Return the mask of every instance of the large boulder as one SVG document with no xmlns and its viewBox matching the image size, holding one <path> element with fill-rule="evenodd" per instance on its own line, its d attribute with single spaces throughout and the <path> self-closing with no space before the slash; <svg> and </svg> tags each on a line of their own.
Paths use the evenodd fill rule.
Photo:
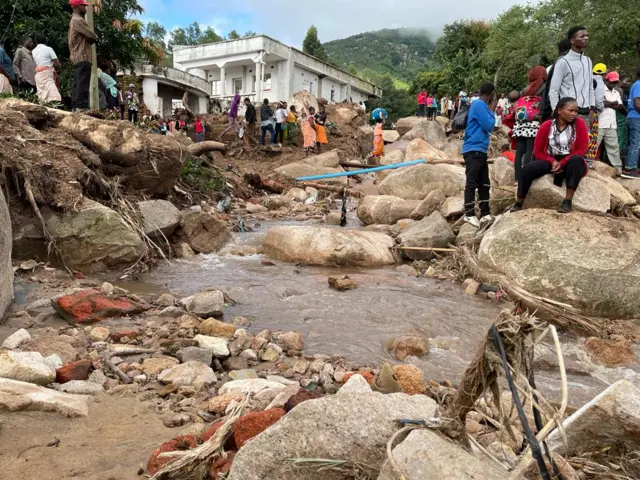
<svg viewBox="0 0 640 480">
<path fill-rule="evenodd" d="M 415 480 L 432 478 L 464 480 L 485 479 L 504 479 L 508 478 L 508 472 L 498 467 L 488 459 L 484 461 L 479 457 L 468 452 L 458 445 L 445 438 L 435 431 L 422 429 L 413 431 L 399 444 L 392 451 L 393 459 L 402 469 L 405 473 L 407 480 Z M 390 462 L 386 460 L 377 480 L 396 480 L 397 476 Z"/>
<path fill-rule="evenodd" d="M 383 139 L 385 143 L 392 143 L 398 141 L 400 138 L 400 134 L 396 131 L 398 130 L 383 130 Z"/>
<path fill-rule="evenodd" d="M 396 263 L 390 249 L 394 244 L 393 240 L 387 235 L 376 232 L 349 230 L 304 226 L 277 226 L 269 230 L 265 238 L 264 247 L 265 254 L 279 260 L 312 265 L 333 266 L 357 266 L 364 267 L 390 265 Z"/>
<path fill-rule="evenodd" d="M 393 151 L 400 151 L 404 153 L 405 153 L 407 148 L 410 143 L 410 141 L 402 140 L 400 140 L 385 146 L 385 153 L 389 153 Z"/>
<path fill-rule="evenodd" d="M 420 139 L 424 140 L 436 148 L 442 150 L 446 145 L 447 139 L 445 131 L 443 126 L 436 122 L 426 121 L 422 121 L 415 125 L 413 129 L 401 137 L 405 140 L 411 141 L 415 139 Z"/>
<path fill-rule="evenodd" d="M 358 143 L 358 147 L 361 158 L 366 158 L 372 153 L 374 136 L 374 129 L 369 125 L 366 125 L 359 127 L 359 134 L 357 137 Z"/>
<path fill-rule="evenodd" d="M 625 206 L 631 206 L 636 205 L 637 201 L 634 195 L 613 178 L 599 174 L 595 172 L 590 172 L 587 178 L 593 179 L 603 184 L 611 196 L 611 203 L 610 208 L 613 210 Z M 599 164 L 603 162 L 595 162 Z"/>
<path fill-rule="evenodd" d="M 5 378 L 41 385 L 47 385 L 55 380 L 56 376 L 56 371 L 54 367 L 46 363 L 45 359 L 40 353 L 34 352 L 19 352 L 4 350 L 0 352 L 0 378 Z"/>
<path fill-rule="evenodd" d="M 213 215 L 203 212 L 190 211 L 183 214 L 179 227 L 176 233 L 177 243 L 187 243 L 195 253 L 213 253 L 217 252 L 228 243 L 233 241 L 232 237 L 226 222 Z"/>
<path fill-rule="evenodd" d="M 48 231 L 56 242 L 56 246 L 62 260 L 67 267 L 88 272 L 97 272 L 129 264 L 138 260 L 145 252 L 145 245 L 139 235 L 129 227 L 118 213 L 107 207 L 85 198 L 76 211 L 71 211 L 61 214 L 51 212 L 47 217 L 46 223 Z"/>
<path fill-rule="evenodd" d="M 466 180 L 464 168 L 456 165 L 442 164 L 421 164 L 416 166 L 399 169 L 388 176 L 380 183 L 379 188 L 380 194 L 396 196 L 404 199 L 423 200 L 432 190 L 440 190 L 447 197 L 458 196 L 463 193 Z"/>
<path fill-rule="evenodd" d="M 435 211 L 439 209 L 443 205 L 446 200 L 444 193 L 437 189 L 431 191 L 418 205 L 408 218 L 415 220 L 420 220 L 431 215 Z"/>
<path fill-rule="evenodd" d="M 618 178 L 617 181 L 619 183 L 632 194 L 635 198 L 637 202 L 640 202 L 640 179 L 632 179 Z"/>
<path fill-rule="evenodd" d="M 413 129 L 417 125 L 424 122 L 426 123 L 428 121 L 423 117 L 412 116 L 410 117 L 406 117 L 398 120 L 396 124 L 396 129 L 401 137 L 403 136 Z"/>
<path fill-rule="evenodd" d="M 422 220 L 412 224 L 398 235 L 397 240 L 402 246 L 410 247 L 445 248 L 454 243 L 456 237 L 450 226 L 439 211 L 437 211 Z M 403 254 L 410 259 L 417 260 L 424 260 L 432 258 L 434 256 L 433 252 L 425 251 L 403 250 Z"/>
<path fill-rule="evenodd" d="M 332 115 L 332 120 L 339 124 L 350 124 L 359 117 L 359 114 L 355 107 L 342 106 L 338 105 L 338 106 L 334 108 L 334 111 Z"/>
<path fill-rule="evenodd" d="M 517 187 L 514 186 L 515 180 L 515 171 L 514 164 L 509 162 L 506 158 L 500 157 L 495 159 L 493 163 L 489 165 L 491 187 L 490 196 L 491 201 L 490 206 L 492 214 L 497 215 L 503 212 L 514 204 Z"/>
<path fill-rule="evenodd" d="M 620 380 L 612 385 L 603 392 L 581 408 L 563 422 L 563 429 L 564 437 L 557 429 L 549 435 L 548 441 L 552 449 L 566 456 L 574 456 L 590 451 L 595 451 L 623 441 L 631 452 L 640 448 L 640 390 L 627 380 Z"/>
<path fill-rule="evenodd" d="M 320 154 L 305 158 L 302 162 L 310 165 L 323 167 L 336 168 L 340 168 L 340 159 L 338 153 L 338 151 L 334 149 Z"/>
<path fill-rule="evenodd" d="M 640 254 L 640 225 L 636 220 L 608 217 L 575 212 L 567 215 L 548 210 L 533 209 L 511 214 L 498 221 L 484 236 L 479 251 L 479 260 L 485 265 L 504 274 L 523 288 L 533 293 L 570 304 L 582 310 L 584 314 L 616 318 L 635 317 L 640 310 L 640 270 L 637 260 Z"/>
<path fill-rule="evenodd" d="M 4 313 L 13 299 L 13 272 L 11 260 L 12 244 L 12 235 L 11 220 L 9 214 L 8 208 L 3 191 L 0 190 L 0 317 L 4 316 Z"/>
<path fill-rule="evenodd" d="M 369 392 L 363 393 L 350 393 L 329 396 L 300 403 L 274 425 L 244 446 L 236 455 L 228 480 L 260 480 L 267 479 L 292 480 L 323 480 L 344 477 L 314 468 L 305 469 L 304 473 L 291 467 L 289 458 L 320 458 L 342 460 L 366 465 L 378 470 L 386 456 L 386 443 L 398 429 L 397 420 L 402 418 L 419 419 L 428 419 L 435 413 L 436 403 L 424 395 L 388 394 Z"/>
<path fill-rule="evenodd" d="M 414 209 L 420 204 L 420 200 L 407 200 L 397 197 L 382 195 L 368 195 L 361 200 L 357 210 L 357 214 L 359 218 L 365 225 L 378 224 L 387 224 L 391 225 L 402 219 L 409 218 Z"/>
<path fill-rule="evenodd" d="M 391 165 L 400 163 L 404 162 L 405 155 L 403 151 L 399 150 L 395 150 L 386 153 L 383 157 L 380 158 L 379 162 L 381 166 L 386 165 Z M 378 183 L 396 170 L 391 169 L 389 170 L 384 170 L 376 172 Z"/>
<path fill-rule="evenodd" d="M 295 105 L 298 112 L 306 111 L 308 114 L 309 107 L 313 107 L 317 113 L 318 109 L 318 100 L 313 94 L 306 90 L 302 90 L 293 94 L 293 96 L 288 103 L 291 105 Z"/>
<path fill-rule="evenodd" d="M 167 238 L 171 237 L 181 220 L 181 213 L 171 202 L 164 200 L 148 200 L 137 203 L 143 220 L 143 230 L 146 235 L 159 237 L 163 236 Z"/>
<path fill-rule="evenodd" d="M 418 137 L 417 139 L 411 140 L 405 152 L 405 161 L 408 161 L 424 159 L 428 161 L 431 160 L 448 160 L 449 158 L 445 153 L 438 149 L 428 142 Z"/>
<path fill-rule="evenodd" d="M 448 157 L 453 158 L 458 158 L 462 157 L 463 140 L 459 139 L 450 139 L 447 143 L 442 150 Z"/>
<path fill-rule="evenodd" d="M 319 155 L 310 157 L 298 162 L 295 162 L 276 168 L 275 172 L 289 179 L 295 179 L 299 177 L 344 172 L 344 169 L 339 166 L 339 158 L 336 151 L 332 150 Z M 343 184 L 347 184 L 347 177 L 331 178 L 323 179 L 322 182 Z"/>
<path fill-rule="evenodd" d="M 611 208 L 611 195 L 604 183 L 592 178 L 592 176 L 586 176 L 581 181 L 578 189 L 577 189 L 573 198 L 573 208 L 579 211 L 598 213 L 605 213 Z M 564 184 L 560 187 L 554 185 L 554 175 L 545 175 L 534 181 L 534 182 L 525 200 L 524 208 L 533 208 L 556 209 L 562 202 L 566 194 L 566 188 Z"/>
</svg>

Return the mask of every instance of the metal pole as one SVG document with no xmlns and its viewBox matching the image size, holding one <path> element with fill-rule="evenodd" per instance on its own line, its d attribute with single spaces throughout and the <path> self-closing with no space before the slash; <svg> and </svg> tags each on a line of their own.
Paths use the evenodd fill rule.
<svg viewBox="0 0 640 480">
<path fill-rule="evenodd" d="M 97 50 L 95 42 L 91 47 L 92 64 L 91 71 L 89 94 L 89 106 L 91 111 L 97 111 L 100 109 L 99 100 L 98 84 L 97 61 Z M 87 9 L 86 20 L 90 28 L 95 32 L 94 25 L 94 15 L 93 6 L 90 1 Z"/>
<path fill-rule="evenodd" d="M 409 166 L 426 163 L 426 159 L 420 159 L 411 161 L 395 164 L 357 170 L 346 172 L 342 172 L 300 177 L 296 178 L 296 181 L 310 181 L 328 178 L 334 178 L 346 176 L 346 177 L 355 175 L 368 173 L 390 169 L 394 169 Z"/>
</svg>

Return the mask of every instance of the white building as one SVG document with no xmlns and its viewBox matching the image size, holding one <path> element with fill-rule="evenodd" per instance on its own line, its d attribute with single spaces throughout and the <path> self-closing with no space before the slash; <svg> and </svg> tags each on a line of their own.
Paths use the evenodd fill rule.
<svg viewBox="0 0 640 480">
<path fill-rule="evenodd" d="M 307 90 L 317 97 L 321 97 L 333 103 L 349 100 L 356 103 L 382 95 L 382 90 L 373 84 L 352 75 L 273 39 L 264 35 L 198 46 L 175 46 L 173 50 L 174 68 L 202 78 L 211 83 L 211 98 L 228 101 L 237 93 L 243 97 L 249 97 L 255 102 L 261 102 L 265 97 L 273 102 L 281 100 L 287 101 L 298 91 Z"/>
</svg>

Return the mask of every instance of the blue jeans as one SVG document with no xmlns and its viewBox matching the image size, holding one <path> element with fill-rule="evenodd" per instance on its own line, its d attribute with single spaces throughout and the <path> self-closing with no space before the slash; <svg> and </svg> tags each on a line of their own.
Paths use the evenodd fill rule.
<svg viewBox="0 0 640 480">
<path fill-rule="evenodd" d="M 262 126 L 262 135 L 261 139 L 262 141 L 262 145 L 265 145 L 266 132 L 269 131 L 271 136 L 271 144 L 275 144 L 275 133 L 273 125 L 271 123 L 266 126 Z"/>
<path fill-rule="evenodd" d="M 626 169 L 637 169 L 640 155 L 640 119 L 632 118 L 628 118 L 627 121 L 629 128 L 629 143 L 630 143 L 628 151 Z"/>
</svg>

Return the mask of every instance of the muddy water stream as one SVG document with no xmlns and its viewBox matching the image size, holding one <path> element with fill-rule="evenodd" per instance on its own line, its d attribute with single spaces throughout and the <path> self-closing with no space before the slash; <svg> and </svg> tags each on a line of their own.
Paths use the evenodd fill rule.
<svg viewBox="0 0 640 480">
<path fill-rule="evenodd" d="M 171 265 L 163 264 L 146 276 L 143 283 L 125 284 L 126 288 L 143 292 L 170 292 L 177 296 L 187 296 L 215 286 L 227 292 L 238 303 L 225 308 L 225 319 L 229 321 L 236 316 L 243 316 L 251 320 L 249 330 L 255 332 L 265 328 L 275 331 L 299 330 L 305 335 L 305 354 L 340 355 L 357 364 L 379 365 L 383 361 L 395 362 L 384 346 L 396 336 L 426 333 L 430 337 L 431 351 L 426 357 L 410 360 L 421 368 L 428 379 L 458 381 L 475 354 L 479 343 L 503 306 L 496 304 L 480 296 L 466 296 L 461 286 L 449 281 L 411 277 L 395 271 L 393 267 L 374 269 L 337 269 L 301 266 L 279 262 L 274 266 L 264 266 L 262 255 L 242 256 L 204 255 L 193 261 L 174 261 Z M 581 339 L 563 336 L 565 355 L 571 358 L 578 373 L 570 373 L 571 404 L 576 407 L 591 399 L 611 383 L 621 378 L 627 378 L 640 385 L 635 371 L 627 369 L 607 369 L 593 365 L 584 352 Z M 553 399 L 560 399 L 559 375 L 550 368 L 537 374 L 538 387 Z M 327 276 L 346 273 L 359 284 L 357 290 L 338 292 L 328 288 Z M 269 225 L 264 224 L 257 232 L 234 234 L 237 245 L 261 246 Z M 553 350 L 543 346 L 539 350 L 540 355 L 550 354 Z"/>
</svg>

